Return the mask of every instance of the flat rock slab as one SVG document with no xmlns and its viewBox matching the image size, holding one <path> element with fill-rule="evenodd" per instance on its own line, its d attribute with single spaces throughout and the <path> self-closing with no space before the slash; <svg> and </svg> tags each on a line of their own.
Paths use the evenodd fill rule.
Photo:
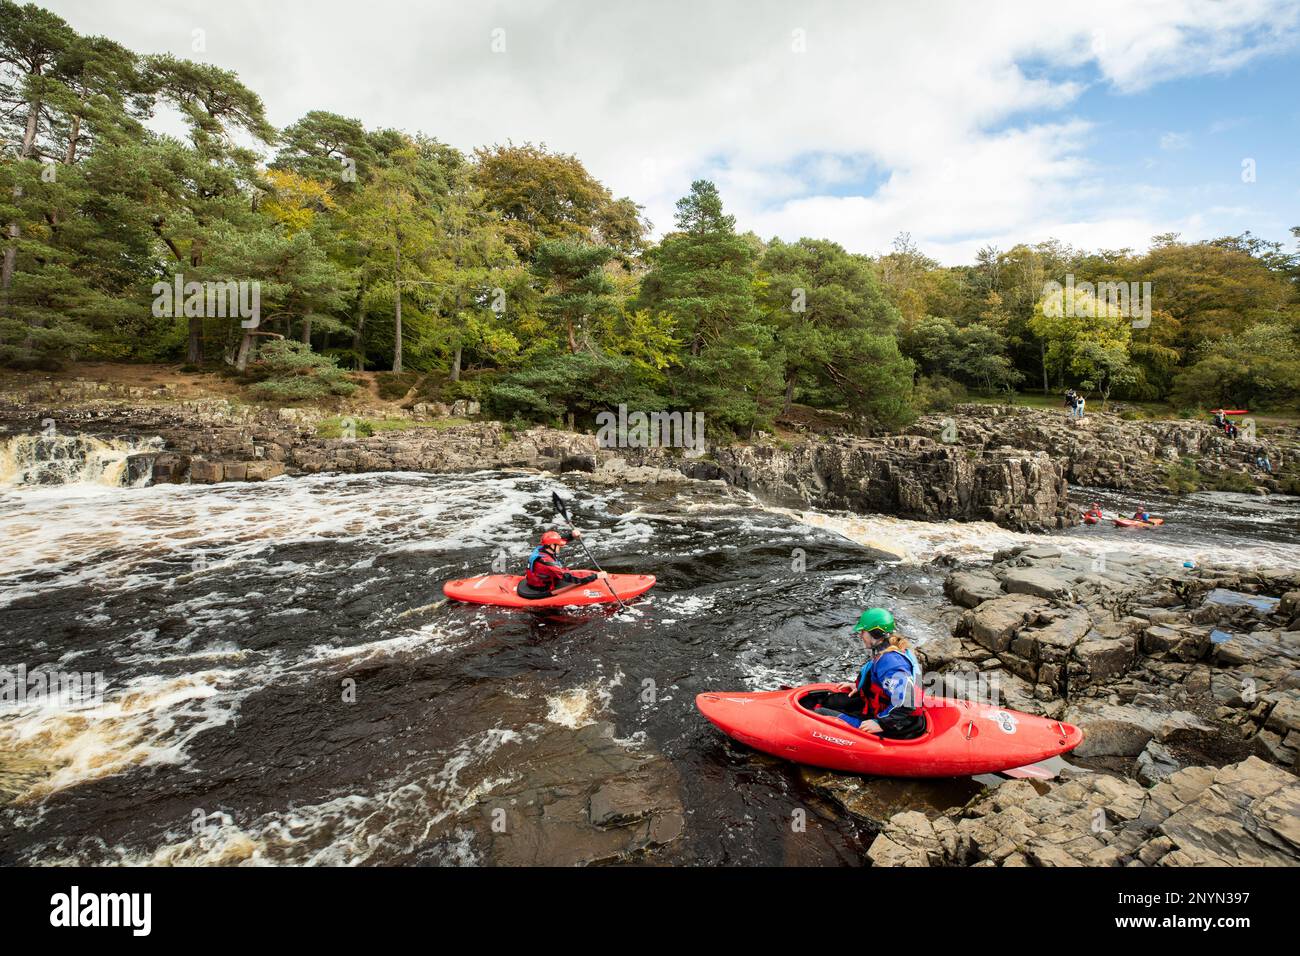
<svg viewBox="0 0 1300 956">
<path fill-rule="evenodd" d="M 1207 606 L 1240 607 L 1248 607 L 1263 614 L 1273 614 L 1282 602 L 1280 598 L 1253 595 L 1221 588 L 1215 588 L 1206 595 L 1203 604 Z"/>
<path fill-rule="evenodd" d="M 1048 599 L 1060 599 L 1066 597 L 1070 591 L 1071 581 L 1060 575 L 1049 572 L 1039 568 L 1014 568 L 1005 572 L 1002 577 L 1002 584 L 1008 592 L 1014 594 L 1025 594 Z"/>
<path fill-rule="evenodd" d="M 1160 741 L 1195 734 L 1218 734 L 1218 730 L 1189 712 L 1154 710 L 1144 705 L 1122 705 L 1101 701 L 1084 700 L 1065 709 L 1065 720 L 1084 729 L 1084 740 L 1073 752 L 1081 757 L 1110 756 L 1134 757 L 1141 753 L 1153 739 Z"/>
</svg>

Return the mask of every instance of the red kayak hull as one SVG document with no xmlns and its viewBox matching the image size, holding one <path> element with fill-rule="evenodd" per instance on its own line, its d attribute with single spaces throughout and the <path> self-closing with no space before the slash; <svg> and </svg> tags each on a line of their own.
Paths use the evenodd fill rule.
<svg viewBox="0 0 1300 956">
<path fill-rule="evenodd" d="M 1099 520 L 1098 516 L 1090 514 L 1085 513 L 1082 518 L 1083 522 L 1087 524 L 1096 524 Z"/>
<path fill-rule="evenodd" d="M 615 603 L 616 599 L 611 591 L 611 583 L 620 600 L 625 602 L 646 593 L 655 585 L 656 579 L 652 575 L 606 574 L 589 584 L 572 586 L 545 598 L 531 599 L 520 597 L 516 589 L 523 576 L 511 575 L 485 575 L 449 581 L 442 587 L 446 597 L 461 602 L 513 608 L 548 608 Z M 583 575 L 592 573 L 584 570 L 572 570 L 574 574 Z"/>
<path fill-rule="evenodd" d="M 1113 523 L 1119 527 L 1142 527 L 1146 528 L 1159 526 L 1163 524 L 1163 519 L 1158 518 L 1145 522 L 1135 519 L 1115 518 Z"/>
<path fill-rule="evenodd" d="M 886 740 L 859 731 L 837 719 L 812 712 L 798 702 L 810 692 L 840 690 L 843 685 L 815 684 L 792 689 L 755 693 L 711 692 L 697 695 L 696 706 L 707 719 L 728 736 L 752 748 L 797 763 L 850 773 L 897 777 L 951 777 L 991 773 L 1026 766 L 1069 751 L 1083 740 L 1083 731 L 1072 725 L 976 702 L 946 698 L 928 698 L 923 705 L 928 725 L 926 734 L 913 740 Z"/>
</svg>

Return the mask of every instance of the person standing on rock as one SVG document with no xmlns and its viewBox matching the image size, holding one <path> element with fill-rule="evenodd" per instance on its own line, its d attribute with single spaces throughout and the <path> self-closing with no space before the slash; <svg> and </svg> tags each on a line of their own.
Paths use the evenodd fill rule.
<svg viewBox="0 0 1300 956">
<path fill-rule="evenodd" d="M 841 692 L 831 694 L 816 708 L 818 712 L 834 716 L 863 731 L 892 739 L 911 739 L 925 733 L 926 722 L 921 709 L 921 666 L 907 639 L 896 632 L 896 624 L 892 613 L 884 608 L 872 608 L 863 612 L 854 628 L 854 633 L 860 633 L 870 657 L 861 669 L 856 683 Z"/>
</svg>

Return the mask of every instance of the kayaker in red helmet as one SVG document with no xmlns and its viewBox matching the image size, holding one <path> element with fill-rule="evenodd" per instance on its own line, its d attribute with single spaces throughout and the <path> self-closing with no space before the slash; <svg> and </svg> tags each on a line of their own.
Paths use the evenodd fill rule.
<svg viewBox="0 0 1300 956">
<path fill-rule="evenodd" d="M 869 660 L 861 669 L 856 683 L 846 692 L 830 694 L 817 708 L 818 712 L 830 714 L 863 731 L 894 739 L 908 739 L 919 736 L 925 731 L 925 718 L 919 709 L 921 702 L 921 667 L 907 639 L 896 632 L 896 623 L 891 612 L 883 608 L 872 608 L 862 613 L 854 629 L 860 635 L 869 654 Z"/>
<path fill-rule="evenodd" d="M 530 554 L 526 574 L 515 589 L 519 596 L 528 599 L 538 599 L 548 597 L 559 588 L 589 583 L 598 579 L 595 573 L 583 576 L 576 575 L 565 569 L 558 559 L 558 549 L 582 536 L 576 528 L 563 533 L 548 529 L 542 536 L 539 544 Z"/>
</svg>

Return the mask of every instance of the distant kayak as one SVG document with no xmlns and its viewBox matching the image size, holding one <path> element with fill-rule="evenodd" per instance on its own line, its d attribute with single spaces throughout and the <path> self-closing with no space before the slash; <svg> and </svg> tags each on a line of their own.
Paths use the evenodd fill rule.
<svg viewBox="0 0 1300 956">
<path fill-rule="evenodd" d="M 547 608 L 615 603 L 616 599 L 611 590 L 611 584 L 619 599 L 626 601 L 644 594 L 654 586 L 656 579 L 651 575 L 608 574 L 588 584 L 576 585 L 556 591 L 549 597 L 534 599 L 519 597 L 516 589 L 523 576 L 511 575 L 485 575 L 449 581 L 442 587 L 446 597 L 462 602 L 514 608 Z M 573 570 L 574 575 L 585 575 L 592 572 L 582 570 Z"/>
<path fill-rule="evenodd" d="M 700 712 L 725 734 L 754 749 L 801 764 L 861 774 L 902 777 L 939 777 L 976 775 L 1023 767 L 1071 750 L 1083 740 L 1083 731 L 1072 725 L 972 701 L 928 697 L 923 706 L 927 724 L 926 734 L 912 740 L 890 740 L 862 732 L 836 718 L 809 709 L 840 685 L 814 684 L 792 689 L 754 693 L 711 692 L 698 695 L 695 703 Z"/>
<path fill-rule="evenodd" d="M 1113 523 L 1119 527 L 1153 527 L 1163 525 L 1163 518 L 1153 518 L 1148 521 L 1143 521 L 1136 519 L 1116 518 Z"/>
<path fill-rule="evenodd" d="M 1102 516 L 1100 514 L 1092 513 L 1084 513 L 1082 517 L 1083 522 L 1087 524 L 1096 524 Z"/>
</svg>

